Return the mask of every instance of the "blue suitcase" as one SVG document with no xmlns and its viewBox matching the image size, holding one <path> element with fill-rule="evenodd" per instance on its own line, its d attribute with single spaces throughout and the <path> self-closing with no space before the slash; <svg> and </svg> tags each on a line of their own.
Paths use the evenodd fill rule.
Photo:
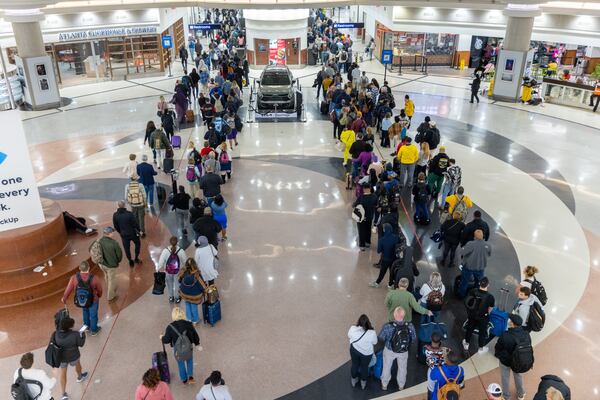
<svg viewBox="0 0 600 400">
<path fill-rule="evenodd" d="M 501 336 L 507 329 L 508 323 L 509 313 L 501 310 L 498 308 L 494 307 L 492 311 L 490 312 L 489 317 L 490 326 L 491 324 L 490 334 L 496 337 Z"/>
<path fill-rule="evenodd" d="M 212 304 L 209 304 L 205 302 L 202 304 L 203 318 L 204 322 L 214 326 L 217 322 L 221 320 L 221 315 L 220 300 Z"/>
<path fill-rule="evenodd" d="M 376 362 L 374 366 L 372 368 L 371 366 L 370 375 L 375 377 L 380 380 L 381 376 L 383 367 L 383 351 L 380 351 L 375 354 L 376 358 Z"/>
<path fill-rule="evenodd" d="M 419 342 L 426 344 L 431 343 L 431 337 L 434 332 L 438 332 L 442 335 L 442 340 L 446 340 L 448 337 L 448 331 L 445 323 L 438 322 L 434 322 L 433 317 L 426 317 L 424 321 L 420 325 L 418 331 L 418 338 Z"/>
</svg>

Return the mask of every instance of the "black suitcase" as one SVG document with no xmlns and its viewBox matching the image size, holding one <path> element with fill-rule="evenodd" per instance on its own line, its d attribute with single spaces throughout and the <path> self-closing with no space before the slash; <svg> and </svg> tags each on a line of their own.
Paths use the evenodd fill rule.
<svg viewBox="0 0 600 400">
<path fill-rule="evenodd" d="M 172 158 L 165 158 L 163 161 L 163 171 L 166 173 L 170 173 L 174 168 L 174 159 Z"/>
<path fill-rule="evenodd" d="M 170 378 L 170 373 L 167 355 L 165 348 L 164 343 L 162 344 L 163 348 L 162 351 L 153 353 L 152 358 L 152 367 L 159 370 L 160 375 L 160 379 L 169 385 L 171 379 Z"/>
<path fill-rule="evenodd" d="M 154 275 L 154 284 L 152 292 L 152 294 L 157 295 L 163 295 L 166 284 L 166 273 L 164 272 L 155 272 Z"/>
<path fill-rule="evenodd" d="M 327 115 L 329 110 L 329 106 L 327 102 L 325 101 L 321 101 L 320 106 L 320 113 L 323 115 Z"/>
<path fill-rule="evenodd" d="M 161 208 L 164 204 L 167 198 L 167 195 L 166 190 L 163 186 L 159 185 L 156 186 L 156 187 L 158 203 Z"/>
</svg>

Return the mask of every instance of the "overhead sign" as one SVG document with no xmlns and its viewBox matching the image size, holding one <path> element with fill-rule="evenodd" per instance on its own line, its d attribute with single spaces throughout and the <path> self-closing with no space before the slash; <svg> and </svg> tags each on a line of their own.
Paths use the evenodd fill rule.
<svg viewBox="0 0 600 400">
<path fill-rule="evenodd" d="M 22 122 L 18 111 L 5 111 L 0 114 L 0 125 L 10 133 L 10 140 L 0 141 L 0 231 L 5 231 L 45 222 L 45 219 L 37 185 L 34 175 Z"/>
<path fill-rule="evenodd" d="M 162 36 L 162 48 L 165 49 L 169 49 L 173 47 L 173 43 L 172 38 L 171 36 Z"/>
<path fill-rule="evenodd" d="M 129 36 L 134 35 L 157 34 L 157 26 L 144 26 L 142 27 L 122 27 L 99 29 L 95 29 L 79 31 L 66 32 L 62 32 L 58 34 L 59 41 L 66 41 L 81 40 L 101 38 L 117 36 Z"/>
<path fill-rule="evenodd" d="M 221 24 L 203 23 L 199 23 L 201 24 L 189 24 L 188 26 L 189 30 L 202 30 L 206 31 L 207 30 L 220 30 L 221 28 Z"/>
<path fill-rule="evenodd" d="M 362 28 L 364 28 L 364 23 L 358 22 L 353 23 L 349 22 L 347 23 L 334 23 L 333 26 L 334 28 L 339 29 Z"/>
<path fill-rule="evenodd" d="M 381 61 L 381 63 L 385 65 L 390 64 L 392 64 L 393 56 L 393 50 L 384 50 L 386 49 L 382 50 Z"/>
</svg>

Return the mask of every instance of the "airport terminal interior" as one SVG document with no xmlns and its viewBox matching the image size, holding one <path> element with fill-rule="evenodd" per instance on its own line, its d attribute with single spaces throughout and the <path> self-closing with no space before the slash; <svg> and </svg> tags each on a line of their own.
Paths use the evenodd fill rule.
<svg viewBox="0 0 600 400">
<path fill-rule="evenodd" d="M 567 400 L 600 399 L 600 317 L 593 288 L 600 283 L 600 134 L 600 1 L 490 0 L 385 1 L 249 0 L 0 0 L 0 201 L 0 398 L 22 400 L 337 400 L 356 399 Z"/>
</svg>

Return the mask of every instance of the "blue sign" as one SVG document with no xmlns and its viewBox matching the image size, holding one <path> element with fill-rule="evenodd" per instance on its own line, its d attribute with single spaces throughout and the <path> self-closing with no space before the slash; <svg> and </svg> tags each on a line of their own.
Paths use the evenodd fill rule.
<svg viewBox="0 0 600 400">
<path fill-rule="evenodd" d="M 358 28 L 364 28 L 364 23 L 334 23 L 333 26 L 333 28 L 339 29 Z"/>
<path fill-rule="evenodd" d="M 171 36 L 162 36 L 162 48 L 165 49 L 169 49 L 173 47 L 173 43 L 172 38 Z"/>
<path fill-rule="evenodd" d="M 390 64 L 392 64 L 393 56 L 393 50 L 384 50 L 386 49 L 382 50 L 381 59 L 381 63 L 385 65 Z"/>
<path fill-rule="evenodd" d="M 221 24 L 201 23 L 199 24 L 189 24 L 188 26 L 189 30 L 198 30 L 202 31 L 215 30 L 220 30 L 221 28 Z"/>
</svg>

